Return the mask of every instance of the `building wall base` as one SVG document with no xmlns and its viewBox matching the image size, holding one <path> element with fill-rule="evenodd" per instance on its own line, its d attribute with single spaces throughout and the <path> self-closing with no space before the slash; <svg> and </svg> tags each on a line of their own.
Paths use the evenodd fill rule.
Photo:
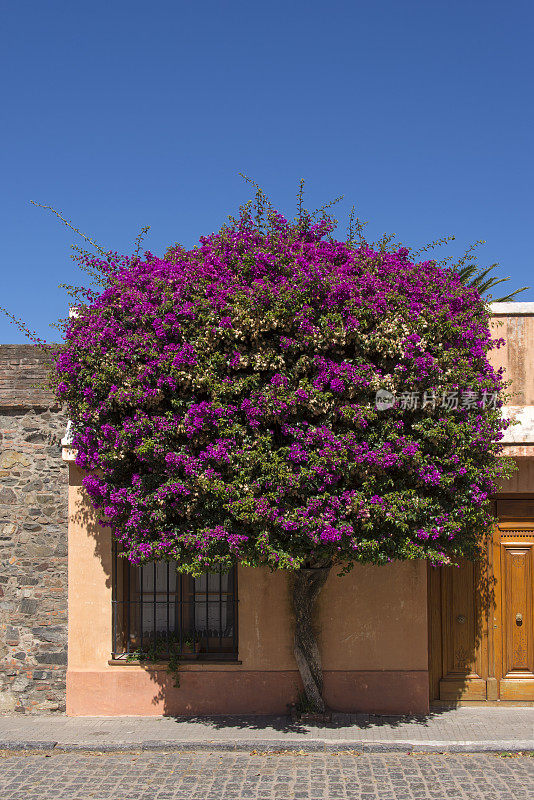
<svg viewBox="0 0 534 800">
<path fill-rule="evenodd" d="M 248 714 L 286 714 L 288 703 L 296 701 L 300 683 L 297 671 L 248 670 L 227 668 L 211 669 L 207 666 L 200 669 L 183 668 L 180 672 L 180 687 L 173 686 L 174 678 L 164 669 L 133 666 L 113 667 L 103 670 L 69 670 L 67 674 L 67 714 L 71 716 L 130 716 Z M 429 710 L 428 672 L 424 671 L 325 671 L 325 701 L 332 710 L 350 713 L 405 714 L 426 714 Z"/>
</svg>

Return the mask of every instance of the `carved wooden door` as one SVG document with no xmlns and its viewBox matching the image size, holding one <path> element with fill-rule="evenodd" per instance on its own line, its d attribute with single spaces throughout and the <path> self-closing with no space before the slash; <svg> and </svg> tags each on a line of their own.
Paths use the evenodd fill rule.
<svg viewBox="0 0 534 800">
<path fill-rule="evenodd" d="M 500 521 L 495 527 L 492 543 L 488 543 L 486 559 L 478 563 L 462 561 L 458 567 L 429 568 L 429 663 L 431 699 L 450 701 L 475 700 L 534 701 L 534 500 L 505 500 L 497 501 L 497 511 Z"/>
<path fill-rule="evenodd" d="M 442 652 L 441 653 L 441 678 L 439 682 L 439 700 L 485 700 L 487 696 L 488 663 L 487 626 L 488 618 L 484 587 L 486 572 L 483 566 L 463 559 L 458 567 L 447 567 L 440 570 L 440 591 Z"/>
<path fill-rule="evenodd" d="M 495 573 L 499 576 L 496 588 L 494 623 L 495 641 L 495 672 L 501 700 L 534 701 L 534 523 L 518 522 L 499 523 L 494 544 Z"/>
</svg>

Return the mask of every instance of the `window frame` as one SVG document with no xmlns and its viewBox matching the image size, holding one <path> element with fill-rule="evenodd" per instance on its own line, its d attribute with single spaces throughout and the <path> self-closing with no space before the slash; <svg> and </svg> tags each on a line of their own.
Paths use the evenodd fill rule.
<svg viewBox="0 0 534 800">
<path fill-rule="evenodd" d="M 112 593 L 111 604 L 112 626 L 111 663 L 151 663 L 171 661 L 207 663 L 238 662 L 238 590 L 237 569 L 235 565 L 229 572 L 209 573 L 203 574 L 219 576 L 218 586 L 214 591 L 208 584 L 213 581 L 207 576 L 204 591 L 198 591 L 197 584 L 203 577 L 195 579 L 173 569 L 174 562 L 162 561 L 136 566 L 120 556 L 120 544 L 113 540 L 112 547 Z M 144 591 L 145 575 L 152 569 L 152 586 L 149 592 Z M 218 625 L 210 629 L 214 605 L 216 618 L 218 609 Z M 203 626 L 197 625 L 198 609 L 206 620 Z M 150 625 L 144 625 L 147 606 L 151 616 Z M 158 589 L 162 567 L 165 585 Z M 176 573 L 172 592 L 170 586 L 170 576 Z M 223 588 L 223 577 L 228 574 L 227 588 Z M 161 610 L 163 610 L 163 629 L 161 625 Z M 164 600 L 158 599 L 158 595 L 164 595 Z"/>
</svg>

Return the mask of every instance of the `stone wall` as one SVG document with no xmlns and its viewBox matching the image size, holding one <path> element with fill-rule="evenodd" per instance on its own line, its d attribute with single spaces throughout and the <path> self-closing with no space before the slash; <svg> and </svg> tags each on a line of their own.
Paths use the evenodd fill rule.
<svg viewBox="0 0 534 800">
<path fill-rule="evenodd" d="M 67 654 L 67 468 L 61 458 L 60 440 L 65 430 L 66 419 L 45 387 L 48 357 L 31 345 L 0 345 L 0 712 L 38 713 L 64 710 Z"/>
</svg>

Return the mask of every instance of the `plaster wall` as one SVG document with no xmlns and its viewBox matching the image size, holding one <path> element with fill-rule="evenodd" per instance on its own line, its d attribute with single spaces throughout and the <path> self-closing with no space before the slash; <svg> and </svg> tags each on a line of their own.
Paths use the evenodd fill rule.
<svg viewBox="0 0 534 800">
<path fill-rule="evenodd" d="M 505 345 L 491 352 L 490 359 L 493 365 L 498 368 L 504 368 L 506 380 L 511 380 L 509 405 L 518 406 L 534 406 L 534 370 L 531 365 L 534 357 L 534 303 L 527 304 L 494 304 L 495 313 L 490 324 L 494 338 L 501 338 L 505 339 Z M 532 307 L 529 313 L 514 313 L 506 307 L 515 305 Z"/>
<path fill-rule="evenodd" d="M 183 666 L 179 688 L 174 687 L 165 670 L 130 664 L 122 666 L 109 663 L 112 632 L 111 597 L 111 539 L 109 530 L 99 526 L 81 485 L 82 473 L 70 464 L 69 509 L 69 630 L 67 688 L 67 713 L 74 715 L 108 714 L 237 713 L 284 713 L 288 702 L 295 701 L 300 684 L 292 651 L 292 630 L 288 573 L 239 567 L 239 663 L 218 665 L 197 663 Z M 332 708 L 346 711 L 369 710 L 388 712 L 424 712 L 428 705 L 426 586 L 426 565 L 420 561 L 407 564 L 396 563 L 383 567 L 357 567 L 347 576 L 330 575 L 319 602 L 317 624 L 325 674 L 325 697 Z"/>
<path fill-rule="evenodd" d="M 116 714 L 284 713 L 287 703 L 296 699 L 300 683 L 292 651 L 292 632 L 288 574 L 239 568 L 239 662 L 221 665 L 195 663 L 182 667 L 180 688 L 174 687 L 164 667 L 144 668 L 138 665 L 117 666 L 109 663 L 111 640 L 111 545 L 109 531 L 98 526 L 81 488 L 81 473 L 71 464 L 69 496 L 69 657 L 67 677 L 67 713 L 73 715 Z M 381 567 L 359 566 L 342 579 L 331 573 L 319 599 L 317 625 L 324 670 L 326 703 L 333 709 L 382 713 L 426 713 L 429 704 L 426 565 L 422 561 Z M 514 406 L 534 406 L 534 372 L 530 364 L 534 347 L 534 304 L 494 304 L 493 333 L 506 340 L 505 346 L 490 353 L 493 364 L 504 369 L 506 378 L 511 381 L 509 403 Z M 534 493 L 534 430 L 517 435 L 517 426 L 506 450 L 515 457 L 520 469 L 500 487 L 503 493 Z"/>
<path fill-rule="evenodd" d="M 507 494 L 514 493 L 528 494 L 534 492 L 534 371 L 533 367 L 534 351 L 534 303 L 497 303 L 492 306 L 494 314 L 491 323 L 492 334 L 496 338 L 504 338 L 504 345 L 490 353 L 490 360 L 495 367 L 504 369 L 504 379 L 509 381 L 506 416 L 518 422 L 505 432 L 504 445 L 504 453 L 514 459 L 517 469 L 510 478 L 501 482 L 500 491 Z"/>
</svg>

